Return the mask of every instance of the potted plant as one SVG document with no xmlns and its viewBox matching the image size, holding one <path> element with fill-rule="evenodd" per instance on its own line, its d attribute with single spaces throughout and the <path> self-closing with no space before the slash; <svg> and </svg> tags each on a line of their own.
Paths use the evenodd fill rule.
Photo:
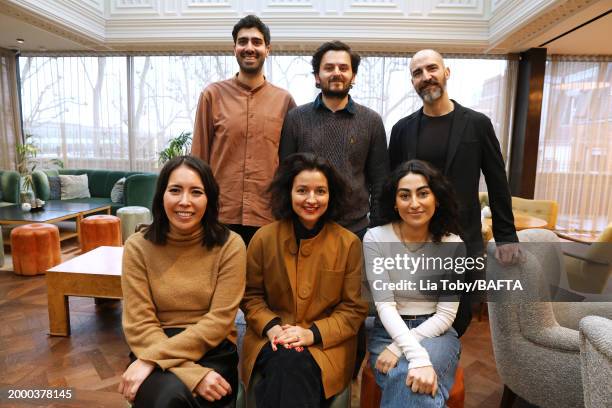
<svg viewBox="0 0 612 408">
<path fill-rule="evenodd" d="M 17 169 L 21 176 L 21 202 L 33 204 L 34 200 L 32 173 L 35 170 L 36 166 L 35 158 L 38 153 L 39 149 L 32 140 L 32 134 L 26 134 L 23 143 L 16 145 L 17 165 Z"/>
<path fill-rule="evenodd" d="M 192 132 L 182 132 L 180 135 L 174 138 L 170 139 L 166 148 L 159 153 L 158 163 L 161 168 L 166 162 L 175 157 L 183 155 L 188 155 L 191 150 L 192 136 Z"/>
</svg>

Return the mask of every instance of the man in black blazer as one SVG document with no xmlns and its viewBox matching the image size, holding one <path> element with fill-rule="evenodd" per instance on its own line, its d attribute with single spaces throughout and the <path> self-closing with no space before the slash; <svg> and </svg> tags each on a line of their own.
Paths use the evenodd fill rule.
<svg viewBox="0 0 612 408">
<path fill-rule="evenodd" d="M 455 188 L 459 204 L 459 220 L 462 231 L 461 235 L 470 256 L 481 256 L 483 249 L 478 191 L 481 170 L 485 177 L 493 220 L 493 234 L 497 243 L 512 243 L 496 247 L 496 257 L 503 265 L 516 262 L 519 256 L 518 243 L 511 206 L 511 196 L 499 143 L 490 120 L 485 115 L 462 106 L 447 95 L 446 84 L 451 72 L 444 64 L 442 56 L 434 50 L 421 50 L 414 55 L 410 63 L 411 80 L 416 91 L 423 101 L 423 107 L 395 124 L 392 130 L 389 146 L 390 165 L 393 171 L 401 162 L 412 159 L 426 160 L 443 172 Z M 462 304 L 454 325 L 461 336 L 471 318 L 471 309 L 463 297 Z M 475 276 L 466 276 L 469 281 Z"/>
</svg>

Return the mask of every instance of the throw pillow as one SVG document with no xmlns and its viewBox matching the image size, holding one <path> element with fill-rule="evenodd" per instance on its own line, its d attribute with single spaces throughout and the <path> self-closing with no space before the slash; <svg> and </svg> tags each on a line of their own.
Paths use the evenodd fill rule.
<svg viewBox="0 0 612 408">
<path fill-rule="evenodd" d="M 126 178 L 124 177 L 117 180 L 117 181 L 114 185 L 111 191 L 110 196 L 112 202 L 115 203 L 123 203 L 124 185 Z"/>
<path fill-rule="evenodd" d="M 48 180 L 50 189 L 49 197 L 47 198 L 50 200 L 60 200 L 61 198 L 61 184 L 59 176 L 48 176 Z"/>
<path fill-rule="evenodd" d="M 81 175 L 60 175 L 61 193 L 61 199 L 63 200 L 79 198 L 89 198 L 91 197 L 88 186 L 88 178 L 86 174 Z"/>
</svg>

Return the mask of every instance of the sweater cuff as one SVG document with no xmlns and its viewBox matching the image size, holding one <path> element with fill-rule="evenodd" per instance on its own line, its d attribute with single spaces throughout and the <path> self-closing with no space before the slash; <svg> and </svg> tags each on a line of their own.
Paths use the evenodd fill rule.
<svg viewBox="0 0 612 408">
<path fill-rule="evenodd" d="M 385 348 L 399 358 L 402 356 L 402 352 L 399 346 L 394 342 L 390 344 Z"/>
<path fill-rule="evenodd" d="M 310 327 L 309 329 L 312 331 L 313 335 L 313 345 L 318 344 L 322 342 L 322 339 L 321 334 L 317 326 L 313 323 Z"/>
<path fill-rule="evenodd" d="M 424 357 L 422 358 L 413 358 L 413 359 L 409 361 L 409 364 L 408 369 L 418 368 L 423 367 L 432 366 L 432 364 L 429 358 Z"/>
<path fill-rule="evenodd" d="M 262 337 L 267 337 L 267 331 L 269 330 L 276 325 L 281 325 L 282 323 L 282 321 L 280 317 L 275 317 L 266 324 L 263 329 L 262 333 Z"/>
</svg>

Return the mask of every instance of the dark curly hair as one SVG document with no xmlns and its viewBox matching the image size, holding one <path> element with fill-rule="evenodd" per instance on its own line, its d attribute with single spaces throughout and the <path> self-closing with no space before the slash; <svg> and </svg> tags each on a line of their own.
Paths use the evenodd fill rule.
<svg viewBox="0 0 612 408">
<path fill-rule="evenodd" d="M 247 15 L 238 21 L 234 26 L 232 32 L 232 36 L 235 45 L 237 40 L 237 35 L 240 30 L 244 28 L 255 28 L 260 31 L 264 38 L 264 41 L 266 46 L 270 44 L 271 38 L 270 31 L 267 25 L 262 22 L 257 16 L 253 15 Z"/>
<path fill-rule="evenodd" d="M 203 184 L 207 200 L 205 212 L 201 221 L 204 231 L 202 245 L 211 248 L 218 245 L 223 245 L 227 240 L 229 236 L 229 229 L 218 221 L 218 209 L 219 187 L 213 176 L 210 166 L 200 159 L 193 156 L 179 156 L 168 161 L 161 170 L 158 178 L 152 206 L 152 213 L 153 221 L 151 225 L 145 229 L 144 235 L 147 240 L 159 245 L 164 245 L 169 231 L 169 220 L 164 208 L 164 196 L 169 180 L 170 175 L 174 170 L 183 165 L 188 167 L 196 172 L 200 177 Z"/>
<path fill-rule="evenodd" d="M 432 234 L 434 242 L 440 242 L 443 237 L 451 233 L 456 234 L 460 234 L 460 228 L 458 222 L 458 206 L 453 187 L 443 174 L 427 162 L 419 160 L 411 160 L 403 163 L 394 170 L 384 185 L 380 200 L 381 214 L 384 219 L 388 222 L 401 220 L 400 215 L 395 209 L 397 190 L 400 180 L 410 173 L 421 175 L 425 178 L 437 202 L 437 206 L 429 224 L 429 232 Z"/>
<path fill-rule="evenodd" d="M 360 55 L 352 50 L 350 46 L 343 42 L 340 41 L 324 42 L 315 52 L 312 58 L 311 62 L 313 70 L 313 74 L 319 74 L 321 62 L 324 55 L 326 53 L 329 51 L 346 51 L 350 55 L 351 63 L 351 67 L 354 74 L 358 74 L 357 73 L 361 59 Z"/>
<path fill-rule="evenodd" d="M 311 153 L 296 153 L 285 158 L 279 166 L 270 185 L 267 190 L 270 195 L 270 199 L 272 212 L 276 219 L 291 219 L 295 214 L 292 207 L 291 193 L 295 177 L 301 172 L 305 170 L 313 170 L 322 172 L 325 176 L 327 180 L 329 191 L 329 199 L 327 211 L 322 215 L 320 220 L 324 222 L 328 220 L 337 220 L 347 207 L 348 200 L 349 188 L 343 177 L 335 170 L 328 160 L 324 158 Z"/>
</svg>

